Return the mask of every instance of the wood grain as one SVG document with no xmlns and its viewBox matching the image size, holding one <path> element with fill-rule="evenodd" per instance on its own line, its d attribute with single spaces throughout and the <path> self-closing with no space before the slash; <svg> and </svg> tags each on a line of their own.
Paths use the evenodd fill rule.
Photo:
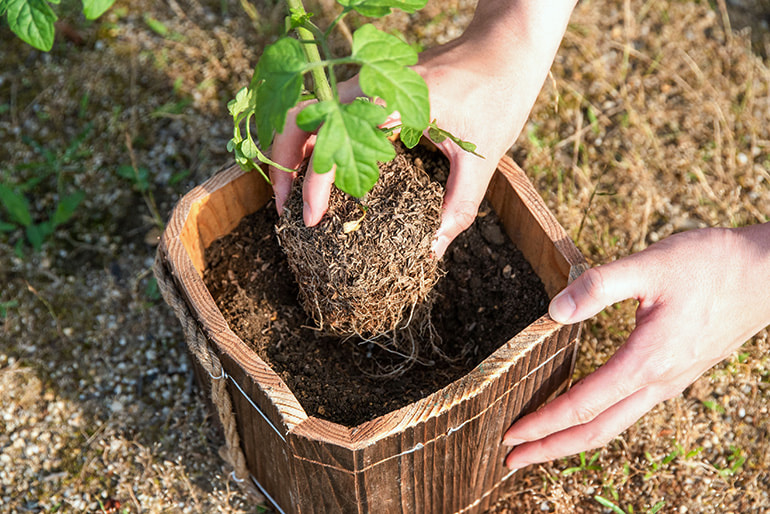
<svg viewBox="0 0 770 514">
<path fill-rule="evenodd" d="M 239 432 L 251 473 L 285 512 L 417 513 L 482 512 L 497 499 L 502 484 L 512 476 L 503 464 L 507 449 L 500 444 L 504 432 L 516 418 L 534 409 L 568 386 L 577 350 L 580 326 L 560 326 L 546 315 L 516 335 L 464 377 L 421 400 L 355 427 L 347 427 L 308 416 L 280 378 L 230 330 L 202 281 L 205 248 L 217 238 L 227 234 L 245 216 L 262 207 L 271 198 L 271 190 L 256 173 L 245 174 L 233 166 L 221 172 L 183 198 L 174 211 L 161 243 L 180 289 L 207 336 L 221 355 L 239 424 Z M 586 263 L 519 167 L 504 157 L 489 186 L 488 197 L 512 241 L 521 249 L 552 297 L 585 269 Z"/>
</svg>

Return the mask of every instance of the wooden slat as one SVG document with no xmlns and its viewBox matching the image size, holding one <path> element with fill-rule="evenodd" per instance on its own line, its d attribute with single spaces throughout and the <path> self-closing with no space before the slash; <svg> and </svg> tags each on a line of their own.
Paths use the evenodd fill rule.
<svg viewBox="0 0 770 514">
<path fill-rule="evenodd" d="M 201 326 L 220 353 L 231 382 L 230 389 L 250 470 L 286 512 L 481 512 L 490 506 L 510 472 L 502 465 L 506 450 L 500 443 L 504 431 L 519 416 L 532 410 L 570 383 L 580 326 L 562 327 L 545 315 L 504 345 L 463 378 L 413 404 L 352 428 L 307 416 L 284 382 L 230 330 L 201 280 L 206 246 L 232 230 L 242 217 L 260 208 L 272 194 L 259 176 L 230 167 L 184 197 L 174 211 L 161 245 Z M 547 208 L 520 168 L 507 158 L 502 160 L 487 193 L 507 232 L 542 279 L 551 297 L 585 269 L 584 260 Z"/>
<path fill-rule="evenodd" d="M 268 185 L 255 173 L 244 173 L 236 165 L 221 171 L 183 197 L 173 211 L 161 240 L 160 249 L 174 273 L 179 290 L 203 330 L 222 356 L 228 356 L 234 364 L 228 373 L 240 370 L 245 374 L 243 387 L 262 391 L 264 398 L 261 407 L 272 423 L 286 433 L 296 425 L 307 419 L 307 415 L 289 389 L 272 369 L 268 366 L 230 329 L 203 281 L 202 274 L 205 263 L 205 245 L 230 231 L 246 215 L 257 210 L 268 201 L 272 194 Z"/>
</svg>

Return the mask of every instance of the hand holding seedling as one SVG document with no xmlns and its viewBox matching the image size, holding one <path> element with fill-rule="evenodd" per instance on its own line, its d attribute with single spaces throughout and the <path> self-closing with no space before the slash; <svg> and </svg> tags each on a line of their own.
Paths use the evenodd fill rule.
<svg viewBox="0 0 770 514">
<path fill-rule="evenodd" d="M 381 17 L 396 9 L 412 12 L 424 6 L 427 0 L 337 0 L 343 10 L 324 32 L 311 21 L 312 14 L 306 12 L 301 0 L 288 0 L 290 15 L 285 19 L 290 33 L 265 48 L 248 87 L 240 90 L 228 106 L 234 122 L 234 134 L 227 146 L 243 169 L 255 169 L 264 174 L 260 164 L 267 164 L 282 172 L 295 173 L 297 162 L 280 163 L 268 157 L 265 150 L 278 134 L 300 130 L 316 133 L 311 169 L 317 173 L 328 173 L 334 170 L 333 182 L 341 190 L 355 197 L 362 197 L 374 186 L 379 176 L 379 163 L 395 159 L 395 150 L 387 137 L 389 130 L 382 127 L 391 113 L 399 112 L 399 129 L 401 141 L 409 148 L 415 146 L 424 130 L 429 129 L 470 152 L 475 151 L 475 145 L 458 139 L 431 121 L 427 86 L 420 76 L 408 67 L 417 62 L 417 54 L 412 47 L 395 36 L 379 30 L 369 23 L 360 27 L 353 33 L 351 54 L 343 58 L 331 55 L 327 42 L 330 31 L 348 14 L 354 11 L 368 17 Z M 342 63 L 360 66 L 356 88 L 341 91 L 337 86 L 334 68 Z M 304 75 L 312 76 L 313 90 L 303 94 Z M 274 155 L 296 155 L 301 152 L 276 150 Z M 290 135 L 286 140 L 302 146 L 297 138 Z M 303 97 L 316 101 L 302 102 Z"/>
<path fill-rule="evenodd" d="M 504 443 L 515 447 L 505 462 L 511 469 L 550 460 L 605 445 L 657 404 L 680 393 L 704 372 L 728 356 L 770 322 L 770 223 L 737 229 L 707 229 L 677 234 L 634 255 L 588 271 L 571 284 L 551 302 L 549 313 L 559 323 L 575 323 L 587 319 L 611 304 L 630 298 L 637 299 L 636 327 L 625 344 L 602 366 L 544 408 L 519 420 L 505 434 Z"/>
<path fill-rule="evenodd" d="M 450 160 L 450 174 L 446 190 L 442 220 L 434 245 L 434 253 L 440 258 L 453 239 L 473 222 L 499 158 L 508 150 L 518 136 L 542 86 L 565 29 L 574 1 L 566 0 L 557 6 L 528 1 L 482 0 L 477 7 L 473 21 L 461 37 L 447 44 L 423 53 L 413 69 L 425 80 L 430 96 L 430 120 L 437 120 L 443 130 L 454 135 L 455 139 L 438 137 L 435 129 L 429 128 L 425 131 Z M 289 168 L 294 168 L 318 147 L 315 135 L 301 130 L 295 121 L 296 108 L 289 117 L 284 131 L 276 136 L 273 151 L 274 160 Z M 326 174 L 311 174 L 304 184 L 304 218 L 307 225 L 317 225 L 326 210 L 334 172 Z M 280 210 L 288 194 L 292 177 L 271 167 L 277 206 Z M 340 86 L 340 97 L 348 101 L 361 95 L 358 77 Z M 400 126 L 404 113 L 398 110 L 383 123 L 388 126 Z M 469 152 L 457 144 L 458 140 L 473 141 L 477 146 L 476 152 Z"/>
</svg>

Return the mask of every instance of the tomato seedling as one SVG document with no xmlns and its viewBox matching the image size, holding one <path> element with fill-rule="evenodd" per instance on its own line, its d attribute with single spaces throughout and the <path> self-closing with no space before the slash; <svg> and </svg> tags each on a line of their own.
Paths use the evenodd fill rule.
<svg viewBox="0 0 770 514">
<path fill-rule="evenodd" d="M 318 131 L 313 158 L 314 172 L 325 173 L 335 167 L 335 184 L 340 190 L 359 198 L 365 195 L 379 179 L 378 162 L 387 162 L 395 158 L 395 149 L 387 136 L 398 128 L 401 141 L 409 148 L 414 147 L 426 129 L 435 143 L 449 138 L 467 151 L 475 152 L 475 145 L 457 138 L 437 126 L 430 118 L 428 88 L 421 76 L 409 67 L 417 63 L 418 54 L 411 46 L 397 37 L 375 28 L 373 24 L 364 24 L 353 33 L 350 56 L 332 57 L 327 43 L 330 32 L 348 14 L 354 11 L 366 17 L 383 17 L 396 8 L 411 13 L 425 6 L 427 0 L 336 0 L 342 7 L 341 12 L 326 29 L 322 30 L 311 21 L 312 13 L 306 12 L 301 0 L 288 0 L 289 14 L 286 19 L 287 34 L 265 48 L 248 87 L 243 87 L 227 105 L 234 122 L 234 134 L 227 147 L 244 170 L 257 169 L 268 179 L 259 163 L 269 164 L 288 172 L 294 171 L 272 161 L 264 150 L 271 145 L 276 134 L 284 130 L 288 112 L 303 100 L 314 99 L 297 114 L 298 128 L 308 131 Z M 365 97 L 346 103 L 341 102 L 333 67 L 343 64 L 359 65 L 359 86 Z M 400 113 L 401 126 L 389 129 L 380 128 L 391 112 Z M 312 76 L 313 90 L 308 92 L 304 88 L 306 73 Z M 385 105 L 373 102 L 368 98 L 380 98 Z"/>
</svg>

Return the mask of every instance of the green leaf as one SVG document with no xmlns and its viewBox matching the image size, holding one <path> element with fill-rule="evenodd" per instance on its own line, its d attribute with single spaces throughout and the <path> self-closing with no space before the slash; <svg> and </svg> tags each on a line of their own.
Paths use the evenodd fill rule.
<svg viewBox="0 0 770 514">
<path fill-rule="evenodd" d="M 381 17 L 390 14 L 392 9 L 399 9 L 408 13 L 412 13 L 422 8 L 427 4 L 427 0 L 337 0 L 340 5 L 347 8 L 352 9 L 365 16 L 370 17 Z"/>
<path fill-rule="evenodd" d="M 275 133 L 283 131 L 288 111 L 298 103 L 302 94 L 303 82 L 303 73 L 306 68 L 306 61 L 301 42 L 291 38 L 283 38 L 266 48 L 259 61 L 250 85 L 251 89 L 256 89 L 255 106 L 254 114 L 257 127 L 257 137 L 262 148 L 267 148 L 272 142 Z"/>
<path fill-rule="evenodd" d="M 51 222 L 54 227 L 65 223 L 71 219 L 77 208 L 85 197 L 85 193 L 82 191 L 76 191 L 76 192 L 61 198 L 51 219 Z"/>
<path fill-rule="evenodd" d="M 242 87 L 236 94 L 235 98 L 229 101 L 227 105 L 228 110 L 233 117 L 236 118 L 251 106 L 254 95 L 252 90 L 247 87 Z"/>
<path fill-rule="evenodd" d="M 369 23 L 356 30 L 353 36 L 352 58 L 362 65 L 359 75 L 359 83 L 362 90 L 367 96 L 383 98 L 389 111 L 398 111 L 405 126 L 421 131 L 428 127 L 430 112 L 428 88 L 422 77 L 408 66 L 416 64 L 418 56 L 414 49 L 396 37 L 379 30 Z"/>
<path fill-rule="evenodd" d="M 9 301 L 0 303 L 0 318 L 5 318 L 7 315 L 7 309 L 15 308 L 19 306 L 18 300 L 11 300 Z"/>
<path fill-rule="evenodd" d="M 594 495 L 594 499 L 603 506 L 611 509 L 614 513 L 619 514 L 626 514 L 622 509 L 611 501 L 599 495 Z"/>
<path fill-rule="evenodd" d="M 114 4 L 115 0 L 83 0 L 83 12 L 87 19 L 92 20 L 96 19 L 109 9 Z"/>
<path fill-rule="evenodd" d="M 26 234 L 28 240 L 33 247 L 35 251 L 40 251 L 44 242 L 53 232 L 52 224 L 49 221 L 38 224 L 32 224 L 26 227 Z"/>
<path fill-rule="evenodd" d="M 169 29 L 165 24 L 148 14 L 145 14 L 144 17 L 145 22 L 151 30 L 157 34 L 162 37 L 166 37 L 169 33 Z"/>
<path fill-rule="evenodd" d="M 313 13 L 309 13 L 303 10 L 305 9 L 289 8 L 290 14 L 288 20 L 289 24 L 288 29 L 291 30 L 305 25 L 310 19 L 313 15 Z"/>
<path fill-rule="evenodd" d="M 27 227 L 32 223 L 32 219 L 27 200 L 24 196 L 15 192 L 2 184 L 0 184 L 0 201 L 7 211 L 13 221 L 22 226 Z"/>
<path fill-rule="evenodd" d="M 437 127 L 435 120 L 430 123 L 428 130 L 428 136 L 434 143 L 438 144 L 442 142 L 446 139 L 450 139 L 462 149 L 467 152 L 477 156 L 477 157 L 484 158 L 484 156 L 477 153 L 476 151 L 477 147 L 474 143 L 460 139 L 449 132 L 439 127 Z"/>
<path fill-rule="evenodd" d="M 19 227 L 16 224 L 4 222 L 5 221 L 0 220 L 0 233 L 6 233 L 14 231 Z"/>
<path fill-rule="evenodd" d="M 408 148 L 414 148 L 418 144 L 420 140 L 422 135 L 422 131 L 408 127 L 402 127 L 399 135 L 400 139 L 404 145 Z"/>
<path fill-rule="evenodd" d="M 49 51 L 52 47 L 54 39 L 54 23 L 58 18 L 47 2 L 43 0 L 6 0 L 1 8 L 5 11 L 10 29 L 21 39 L 32 46 L 40 50 Z"/>
<path fill-rule="evenodd" d="M 311 104 L 300 112 L 297 119 L 298 126 L 304 130 L 313 131 L 322 123 L 314 151 L 313 166 L 315 172 L 324 173 L 336 166 L 335 177 L 335 185 L 341 190 L 355 197 L 362 197 L 373 187 L 379 177 L 378 162 L 390 161 L 396 156 L 392 144 L 377 127 L 387 119 L 387 112 L 382 107 L 363 99 L 358 99 L 349 104 L 342 104 L 332 101 Z"/>
<path fill-rule="evenodd" d="M 130 181 L 138 192 L 144 192 L 148 190 L 150 185 L 149 178 L 149 169 L 142 167 L 136 168 L 130 165 L 122 165 L 117 168 L 118 175 Z"/>
</svg>

